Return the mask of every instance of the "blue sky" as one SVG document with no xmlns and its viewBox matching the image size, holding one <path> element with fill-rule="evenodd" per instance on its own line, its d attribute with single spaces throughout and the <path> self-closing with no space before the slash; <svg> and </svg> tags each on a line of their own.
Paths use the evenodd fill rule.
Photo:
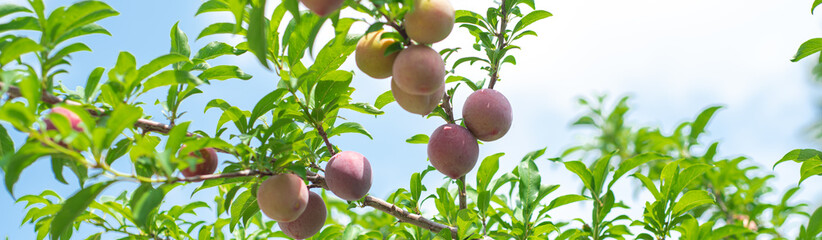
<svg viewBox="0 0 822 240">
<path fill-rule="evenodd" d="M 719 155 L 727 157 L 748 156 L 765 169 L 791 149 L 819 147 L 802 134 L 816 117 L 822 87 L 812 83 L 810 72 L 815 56 L 797 64 L 789 61 L 799 45 L 807 39 L 822 36 L 819 17 L 810 15 L 810 1 L 724 0 L 697 0 L 685 2 L 649 0 L 604 1 L 600 0 L 537 1 L 537 6 L 556 15 L 532 26 L 541 36 L 526 38 L 518 43 L 524 50 L 514 52 L 518 59 L 516 66 L 506 65 L 501 73 L 503 80 L 496 88 L 508 97 L 514 109 L 514 122 L 511 130 L 504 138 L 481 146 L 480 157 L 503 151 L 501 171 L 510 171 L 525 153 L 547 146 L 549 156 L 555 156 L 565 148 L 584 141 L 586 132 L 568 128 L 581 112 L 576 97 L 606 93 L 613 96 L 630 95 L 632 111 L 629 116 L 630 123 L 657 126 L 669 131 L 682 121 L 690 120 L 703 109 L 712 105 L 724 105 L 709 126 L 705 141 L 721 141 Z M 213 22 L 226 21 L 226 15 L 210 14 L 193 17 L 201 1 L 185 0 L 173 1 L 110 1 L 121 14 L 100 22 L 114 35 L 83 37 L 94 52 L 74 54 L 70 73 L 59 79 L 70 88 L 83 85 L 92 69 L 99 66 L 110 68 L 121 50 L 133 53 L 140 65 L 169 51 L 169 28 L 177 21 L 190 38 L 193 51 L 212 41 L 239 42 L 237 37 L 215 36 L 194 40 L 199 31 Z M 395 189 L 407 186 L 410 175 L 427 167 L 425 145 L 408 145 L 404 139 L 419 133 L 430 134 L 442 120 L 420 118 L 391 104 L 385 107 L 386 114 L 375 118 L 352 112 L 341 113 L 349 120 L 362 123 L 374 136 L 374 141 L 358 134 L 335 137 L 330 140 L 345 150 L 359 151 L 370 160 L 374 171 L 371 194 L 384 197 Z M 224 57 L 214 60 L 211 65 L 234 64 L 255 77 L 248 81 L 228 80 L 201 87 L 205 93 L 189 98 L 182 107 L 189 112 L 181 120 L 193 121 L 192 128 L 213 132 L 220 114 L 215 111 L 202 112 L 209 99 L 221 98 L 243 109 L 251 109 L 258 99 L 274 89 L 277 80 L 273 73 L 263 69 L 251 55 L 237 57 Z M 24 171 L 15 191 L 16 196 L 39 193 L 44 189 L 52 189 L 67 197 L 77 189 L 77 184 L 63 185 L 54 180 L 47 161 L 40 161 Z M 24 204 L 16 204 L 9 194 L 0 194 L 0 203 L 7 217 L 0 218 L 0 236 L 12 239 L 33 239 L 33 225 L 18 227 L 25 213 Z M 389 81 L 372 79 L 356 70 L 352 57 L 342 68 L 355 71 L 353 99 L 359 102 L 371 102 L 389 88 Z M 576 192 L 580 185 L 571 174 L 555 164 L 543 161 L 538 164 L 546 184 L 561 184 L 560 193 Z M 798 165 L 784 165 L 776 169 L 776 189 L 780 191 L 796 185 Z M 465 30 L 457 29 L 446 41 L 436 44 L 435 48 L 467 46 L 472 40 Z M 807 188 L 820 178 L 811 178 L 798 196 L 804 201 L 818 207 L 822 191 Z M 456 8 L 483 12 L 493 1 L 452 0 Z M 197 186 L 193 184 L 172 193 L 166 200 L 171 204 L 190 201 L 187 192 Z M 557 211 L 554 216 L 576 216 L 575 212 L 589 210 L 581 205 L 571 205 Z M 478 68 L 460 67 L 458 73 L 476 80 L 485 76 Z M 455 112 L 459 113 L 468 91 L 459 91 L 455 97 Z M 436 187 L 443 182 L 441 173 L 427 176 L 425 183 Z M 629 202 L 643 203 L 649 196 L 627 194 L 621 198 Z M 143 97 L 143 102 L 152 103 L 166 91 L 155 90 Z M 144 106 L 146 114 L 161 117 L 160 107 L 149 104 Z M 195 200 L 211 201 L 214 191 L 195 194 Z M 123 183 L 115 186 L 116 190 L 135 188 L 133 184 Z M 45 1 L 50 9 L 67 1 Z M 323 29 L 320 39 L 328 39 L 331 29 Z M 25 137 L 13 132 L 14 141 L 19 144 Z M 637 182 L 623 181 L 625 190 Z M 365 25 L 360 24 L 355 29 L 365 30 Z M 214 217 L 209 211 L 203 217 Z"/>
</svg>

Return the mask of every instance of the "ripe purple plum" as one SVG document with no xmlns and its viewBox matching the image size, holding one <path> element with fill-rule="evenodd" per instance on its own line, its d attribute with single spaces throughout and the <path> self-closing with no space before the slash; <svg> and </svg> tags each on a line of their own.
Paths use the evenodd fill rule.
<svg viewBox="0 0 822 240">
<path fill-rule="evenodd" d="M 361 71 L 373 78 L 380 79 L 387 78 L 392 75 L 393 64 L 399 52 L 395 52 L 385 56 L 386 49 L 397 41 L 392 38 L 381 39 L 381 36 L 384 32 L 384 30 L 379 30 L 367 34 L 359 40 L 356 48 L 355 55 L 356 64 Z"/>
<path fill-rule="evenodd" d="M 266 180 L 258 187 L 257 198 L 258 205 L 262 212 L 268 217 L 279 222 L 290 222 L 295 220 L 305 211 L 308 204 L 309 196 L 309 191 L 303 180 L 298 176 L 294 174 L 279 174 L 270 177 Z"/>
<path fill-rule="evenodd" d="M 371 185 L 371 167 L 369 161 L 362 154 L 351 151 L 343 151 L 333 156 L 329 161 L 325 169 L 327 186 L 334 194 L 343 199 L 350 201 L 355 201 L 360 199 L 366 195 L 370 189 Z"/>
<path fill-rule="evenodd" d="M 507 98 L 498 91 L 491 89 L 481 89 L 471 94 L 467 99 L 463 107 L 462 113 L 466 126 L 473 134 L 477 138 L 484 141 L 494 141 L 504 136 L 508 131 L 512 124 L 512 108 Z"/>
<path fill-rule="evenodd" d="M 420 95 L 429 95 L 439 90 L 444 83 L 445 79 L 445 64 L 438 52 L 427 46 L 421 45 L 413 45 L 401 51 L 394 62 L 392 73 L 398 87 L 409 94 Z"/>
<path fill-rule="evenodd" d="M 314 13 L 320 16 L 326 16 L 331 13 L 341 8 L 344 0 L 300 0 L 306 7 Z"/>
<path fill-rule="evenodd" d="M 314 235 L 320 231 L 324 225 L 327 217 L 327 209 L 323 200 L 319 194 L 309 191 L 308 207 L 306 209 L 296 220 L 289 222 L 278 222 L 279 227 L 283 233 L 295 239 L 305 239 Z"/>
<path fill-rule="evenodd" d="M 193 177 L 195 176 L 211 174 L 215 172 L 218 164 L 218 158 L 215 149 L 211 148 L 205 148 L 189 153 L 190 156 L 201 159 L 201 161 L 193 167 L 187 167 L 180 172 L 186 177 Z"/>
<path fill-rule="evenodd" d="M 407 35 L 413 40 L 421 44 L 432 44 L 444 40 L 451 32 L 455 23 L 455 11 L 449 0 L 415 0 L 412 8 L 405 16 L 405 24 Z"/>
<path fill-rule="evenodd" d="M 427 148 L 428 157 L 432 165 L 439 171 L 445 175 L 453 179 L 457 179 L 463 176 L 472 170 L 477 161 L 479 152 L 479 147 L 476 139 L 469 130 L 459 125 L 453 124 L 446 124 L 439 127 L 431 134 Z"/>
<path fill-rule="evenodd" d="M 425 116 L 432 112 L 439 104 L 445 92 L 445 85 L 440 86 L 439 90 L 432 94 L 426 95 L 418 95 L 407 93 L 397 86 L 396 82 L 393 78 L 391 81 L 391 89 L 393 97 L 400 106 L 408 112 Z"/>
</svg>

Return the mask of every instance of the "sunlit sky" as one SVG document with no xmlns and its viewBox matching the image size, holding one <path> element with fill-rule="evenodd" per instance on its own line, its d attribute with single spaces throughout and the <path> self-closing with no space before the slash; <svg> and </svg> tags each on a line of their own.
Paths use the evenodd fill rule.
<svg viewBox="0 0 822 240">
<path fill-rule="evenodd" d="M 623 95 L 631 96 L 629 123 L 663 127 L 667 134 L 680 122 L 693 119 L 702 109 L 714 105 L 724 105 L 708 127 L 703 142 L 720 141 L 719 155 L 725 157 L 747 156 L 755 160 L 767 174 L 774 162 L 792 149 L 819 147 L 803 134 L 816 118 L 821 86 L 812 83 L 811 71 L 815 55 L 797 64 L 789 61 L 800 44 L 810 38 L 821 36 L 820 17 L 809 14 L 812 1 L 723 0 L 664 1 L 654 0 L 584 0 L 537 1 L 537 7 L 555 15 L 532 26 L 540 37 L 528 37 L 518 42 L 517 65 L 505 65 L 501 73 L 503 80 L 496 88 L 508 97 L 513 107 L 515 123 L 503 139 L 481 145 L 480 158 L 502 151 L 501 172 L 511 171 L 525 153 L 547 146 L 547 157 L 555 157 L 564 149 L 584 141 L 588 132 L 568 127 L 583 112 L 575 99 L 608 93 L 612 100 Z M 74 54 L 70 74 L 58 78 L 68 87 L 82 86 L 92 69 L 99 66 L 111 68 L 120 51 L 130 51 L 141 65 L 169 51 L 169 30 L 177 20 L 192 42 L 193 51 L 212 41 L 240 42 L 241 38 L 224 35 L 195 40 L 200 30 L 214 22 L 228 21 L 225 15 L 209 14 L 193 17 L 201 1 L 186 0 L 182 1 L 145 0 L 141 1 L 109 1 L 122 14 L 99 22 L 114 36 L 91 36 L 82 38 L 94 51 Z M 373 135 L 374 141 L 360 135 L 345 135 L 332 138 L 332 142 L 345 150 L 359 151 L 369 159 L 374 170 L 371 195 L 383 197 L 400 187 L 407 187 L 410 174 L 427 168 L 425 145 L 408 145 L 404 140 L 418 133 L 430 134 L 443 121 L 436 119 L 425 119 L 406 112 L 393 103 L 384 108 L 386 114 L 376 118 L 349 111 L 340 113 L 348 120 L 362 123 Z M 243 109 L 252 109 L 257 100 L 275 88 L 278 79 L 248 54 L 240 57 L 222 57 L 210 62 L 212 66 L 223 64 L 237 65 L 255 77 L 248 81 L 228 80 L 201 87 L 205 94 L 196 95 L 185 102 L 183 121 L 193 121 L 192 128 L 213 132 L 220 114 L 215 110 L 203 113 L 204 106 L 210 99 L 220 98 Z M 41 160 L 24 171 L 15 189 L 15 196 L 40 193 L 43 189 L 52 189 L 63 196 L 69 196 L 78 188 L 76 180 L 65 186 L 52 178 L 49 161 Z M 0 194 L 4 215 L 0 220 L 0 236 L 12 239 L 34 239 L 33 225 L 19 225 L 25 215 L 24 204 L 18 203 L 8 194 Z M 351 57 L 342 68 L 355 71 L 353 99 L 358 102 L 373 102 L 376 97 L 389 89 L 389 81 L 372 79 L 358 71 Z M 538 162 L 545 184 L 561 184 L 561 194 L 577 192 L 581 184 L 565 169 L 543 157 Z M 780 192 L 797 184 L 799 164 L 787 164 L 776 169 L 775 189 Z M 437 49 L 468 46 L 474 39 L 463 29 L 456 29 L 446 41 L 433 45 Z M 806 182 L 798 198 L 814 207 L 821 205 L 822 189 L 810 189 L 814 182 L 822 181 L 819 176 Z M 630 194 L 636 181 L 627 179 L 620 187 L 628 191 L 617 198 L 637 206 L 650 198 L 643 194 Z M 494 1 L 452 0 L 456 8 L 484 12 Z M 197 184 L 191 184 L 170 194 L 164 207 L 189 201 L 189 193 Z M 552 214 L 568 221 L 580 211 L 590 211 L 586 205 L 572 204 Z M 460 67 L 457 73 L 478 80 L 485 74 L 476 67 Z M 468 91 L 464 89 L 455 95 L 455 112 L 459 113 Z M 442 174 L 427 175 L 424 183 L 437 186 L 443 183 Z M 152 103 L 166 91 L 156 89 L 143 97 L 143 102 Z M 105 193 L 112 194 L 135 188 L 135 184 L 121 183 Z M 146 113 L 160 119 L 161 107 L 148 104 L 143 106 Z M 193 196 L 195 200 L 211 201 L 216 191 L 205 191 Z M 325 28 L 318 44 L 324 43 L 331 34 L 331 28 Z M 12 131 L 15 143 L 19 147 L 25 136 Z M 46 1 L 49 10 L 68 1 Z M 354 28 L 362 32 L 367 25 L 359 24 Z M 466 47 L 462 54 L 477 54 Z M 637 218 L 641 215 L 641 210 L 630 215 Z M 213 213 L 205 212 L 207 218 L 213 218 Z M 475 170 L 467 178 L 474 179 Z"/>
</svg>

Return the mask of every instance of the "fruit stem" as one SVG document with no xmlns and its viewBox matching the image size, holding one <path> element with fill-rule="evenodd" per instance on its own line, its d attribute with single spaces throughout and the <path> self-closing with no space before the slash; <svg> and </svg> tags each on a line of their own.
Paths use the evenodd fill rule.
<svg viewBox="0 0 822 240">
<path fill-rule="evenodd" d="M 461 176 L 463 177 L 460 177 L 458 182 L 459 190 L 459 201 L 460 209 L 465 209 L 467 208 L 466 191 L 465 176 Z"/>
</svg>

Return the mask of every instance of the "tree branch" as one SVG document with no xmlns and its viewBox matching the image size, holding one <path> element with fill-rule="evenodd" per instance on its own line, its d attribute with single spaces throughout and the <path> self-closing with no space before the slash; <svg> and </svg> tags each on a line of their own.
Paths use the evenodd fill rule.
<svg viewBox="0 0 822 240">
<path fill-rule="evenodd" d="M 459 203 L 460 209 L 466 209 L 467 207 L 466 187 L 465 176 L 461 176 L 463 177 L 460 177 L 458 183 L 459 191 L 458 196 L 459 194 Z"/>
<path fill-rule="evenodd" d="M 387 213 L 395 217 L 401 222 L 405 222 L 437 233 L 444 229 L 449 229 L 454 237 L 457 233 L 456 228 L 450 226 L 435 222 L 420 215 L 411 213 L 381 199 L 370 195 L 365 197 L 364 204 L 368 206 Z M 266 176 L 273 175 L 273 173 L 247 169 L 235 172 L 211 174 L 184 178 L 172 178 L 167 180 L 178 182 L 196 182 L 213 179 L 245 177 L 254 176 Z M 140 119 L 135 123 L 135 127 L 148 131 L 166 134 L 171 130 L 170 126 L 160 123 L 144 119 Z M 323 176 L 317 173 L 311 171 L 307 171 L 306 179 L 314 186 L 329 189 Z M 59 97 L 47 94 L 43 94 L 42 99 L 45 103 L 54 104 L 62 102 L 71 105 L 82 105 L 81 103 L 69 100 L 60 99 Z M 6 89 L 8 95 L 12 98 L 22 97 L 19 88 L 0 83 L 0 89 Z M 324 131 L 321 127 L 317 130 L 321 132 L 321 136 L 323 136 L 329 150 L 333 155 L 333 150 Z M 98 116 L 101 115 L 102 109 L 96 109 L 99 111 L 89 110 L 92 115 Z M 214 150 L 226 153 L 226 151 L 219 149 Z"/>
<path fill-rule="evenodd" d="M 443 97 L 441 106 L 446 114 L 446 121 L 449 123 L 454 124 L 455 122 L 453 113 L 453 109 L 450 103 L 451 97 L 451 96 L 446 93 L 445 93 Z"/>
</svg>

